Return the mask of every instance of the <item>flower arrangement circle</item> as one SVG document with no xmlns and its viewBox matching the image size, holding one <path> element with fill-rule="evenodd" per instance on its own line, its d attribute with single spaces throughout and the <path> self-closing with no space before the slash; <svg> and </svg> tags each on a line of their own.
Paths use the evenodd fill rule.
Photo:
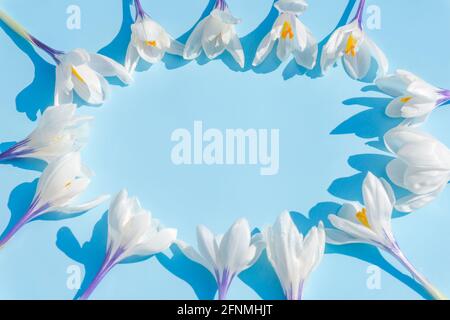
<svg viewBox="0 0 450 320">
<path fill-rule="evenodd" d="M 203 225 L 197 227 L 198 250 L 177 238 L 177 230 L 165 227 L 141 206 L 137 198 L 130 198 L 126 190 L 122 190 L 111 202 L 108 213 L 107 247 L 103 262 L 91 283 L 79 297 L 86 300 L 114 266 L 132 257 L 146 257 L 164 251 L 172 245 L 178 246 L 186 257 L 208 270 L 217 282 L 218 299 L 225 299 L 234 279 L 244 270 L 252 266 L 264 252 L 278 277 L 286 298 L 290 300 L 301 300 L 305 282 L 323 258 L 326 244 L 339 245 L 362 243 L 372 245 L 393 255 L 411 274 L 414 279 L 435 299 L 446 299 L 408 260 L 395 239 L 391 224 L 392 211 L 412 212 L 428 204 L 442 192 L 450 178 L 450 150 L 443 144 L 418 128 L 437 107 L 450 102 L 450 90 L 435 87 L 408 71 L 398 70 L 393 74 L 388 74 L 389 66 L 386 56 L 364 31 L 362 20 L 366 0 L 360 0 L 355 17 L 334 31 L 324 46 L 320 58 L 318 43 L 312 33 L 300 20 L 299 16 L 308 9 L 306 0 L 278 0 L 273 3 L 279 14 L 269 33 L 261 40 L 252 63 L 253 67 L 260 65 L 276 47 L 276 55 L 282 62 L 292 56 L 297 64 L 307 69 L 320 68 L 323 74 L 340 59 L 346 72 L 352 79 L 363 80 L 368 76 L 374 62 L 377 70 L 376 87 L 393 98 L 386 109 L 386 116 L 405 119 L 399 126 L 387 132 L 384 138 L 386 147 L 396 158 L 387 165 L 386 172 L 392 184 L 410 191 L 408 196 L 397 199 L 390 183 L 368 172 L 362 187 L 364 206 L 358 203 L 344 203 L 338 212 L 329 216 L 328 228 L 321 222 L 304 236 L 297 227 L 288 212 L 283 212 L 273 225 L 256 234 L 252 234 L 248 220 L 243 218 L 236 221 L 224 235 L 216 235 Z M 242 69 L 245 65 L 246 57 L 235 27 L 241 21 L 233 16 L 226 0 L 216 0 L 212 11 L 194 27 L 185 45 L 179 42 L 147 14 L 139 0 L 133 0 L 136 14 L 131 30 L 131 39 L 126 54 L 124 66 L 105 56 L 78 48 L 68 52 L 54 49 L 34 37 L 4 12 L 0 10 L 0 20 L 24 39 L 50 56 L 56 65 L 55 76 L 54 106 L 48 107 L 42 114 L 35 130 L 22 140 L 0 154 L 0 163 L 23 158 L 38 158 L 48 163 L 41 176 L 33 201 L 22 217 L 0 240 L 0 247 L 6 245 L 23 226 L 36 218 L 52 212 L 74 214 L 85 213 L 108 199 L 109 195 L 102 195 L 89 202 L 79 205 L 72 204 L 89 186 L 92 173 L 82 162 L 79 151 L 87 141 L 88 126 L 92 118 L 77 116 L 74 93 L 89 104 L 102 104 L 108 96 L 109 86 L 104 77 L 116 76 L 125 84 L 131 84 L 133 74 L 140 59 L 157 64 L 167 54 L 177 55 L 187 60 L 197 59 L 203 51 L 209 59 L 215 59 L 227 50 Z"/>
</svg>

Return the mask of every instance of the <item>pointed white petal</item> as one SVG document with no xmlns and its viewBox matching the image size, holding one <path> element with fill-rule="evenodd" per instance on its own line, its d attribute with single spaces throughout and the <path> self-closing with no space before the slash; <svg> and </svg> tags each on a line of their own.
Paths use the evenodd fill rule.
<svg viewBox="0 0 450 320">
<path fill-rule="evenodd" d="M 245 62 L 245 58 L 243 49 L 240 41 L 237 35 L 235 33 L 233 37 L 232 37 L 227 49 L 230 53 L 234 59 L 239 65 L 242 69 L 244 66 Z"/>
<path fill-rule="evenodd" d="M 132 78 L 124 66 L 121 65 L 108 57 L 98 54 L 92 54 L 91 52 L 90 56 L 89 65 L 91 68 L 103 76 L 108 77 L 112 77 L 117 76 L 120 80 L 126 84 L 132 83 Z"/>
<path fill-rule="evenodd" d="M 197 26 L 194 29 L 188 39 L 184 49 L 183 56 L 186 60 L 190 60 L 195 59 L 199 56 L 200 56 L 202 47 L 202 39 L 204 28 L 209 18 L 210 17 L 208 17 L 203 20 L 199 22 Z"/>
<path fill-rule="evenodd" d="M 129 73 L 129 74 L 133 74 L 136 68 L 139 61 L 140 57 L 136 48 L 131 42 L 128 47 L 126 56 L 125 61 L 125 67 Z"/>
</svg>

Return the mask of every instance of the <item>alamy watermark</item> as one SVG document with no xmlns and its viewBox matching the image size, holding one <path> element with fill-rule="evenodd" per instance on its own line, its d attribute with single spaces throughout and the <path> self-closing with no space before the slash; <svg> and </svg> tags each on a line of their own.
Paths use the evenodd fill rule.
<svg viewBox="0 0 450 320">
<path fill-rule="evenodd" d="M 244 165 L 259 166 L 261 175 L 268 176 L 278 174 L 279 168 L 279 144 L 280 134 L 279 129 L 228 129 L 222 130 L 215 128 L 209 128 L 205 130 L 204 125 L 202 121 L 194 121 L 193 128 L 190 130 L 186 128 L 179 128 L 173 131 L 171 135 L 171 141 L 175 143 L 171 152 L 171 160 L 176 165 Z"/>
<path fill-rule="evenodd" d="M 75 5 L 69 5 L 66 10 L 66 14 L 68 15 L 66 22 L 66 25 L 67 29 L 72 30 L 80 30 L 81 28 L 81 9 L 79 6 Z"/>
</svg>

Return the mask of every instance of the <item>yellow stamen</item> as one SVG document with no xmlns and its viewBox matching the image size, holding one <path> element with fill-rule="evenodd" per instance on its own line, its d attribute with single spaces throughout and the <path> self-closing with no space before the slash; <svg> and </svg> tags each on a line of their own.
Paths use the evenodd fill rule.
<svg viewBox="0 0 450 320">
<path fill-rule="evenodd" d="M 72 65 L 71 69 L 72 73 L 80 82 L 85 83 L 86 83 L 82 76 L 79 73 Z"/>
<path fill-rule="evenodd" d="M 362 210 L 356 213 L 356 217 L 359 222 L 366 227 L 370 229 L 371 228 L 367 217 L 367 212 L 366 208 L 363 208 Z"/>
<path fill-rule="evenodd" d="M 147 46 L 156 47 L 157 43 L 155 40 L 151 40 L 153 41 L 145 41 L 145 43 Z"/>
<path fill-rule="evenodd" d="M 350 55 L 354 57 L 356 56 L 356 47 L 358 43 L 358 41 L 354 38 L 352 34 L 351 33 L 348 39 L 345 51 L 345 54 Z"/>
<path fill-rule="evenodd" d="M 294 37 L 294 33 L 291 24 L 287 21 L 285 21 L 282 28 L 281 34 L 281 38 L 285 41 L 288 36 L 291 41 Z"/>
<path fill-rule="evenodd" d="M 405 97 L 404 97 L 399 100 L 403 103 L 407 103 L 408 102 L 413 98 L 409 96 Z"/>
<path fill-rule="evenodd" d="M 65 184 L 64 188 L 67 188 L 71 186 L 73 184 L 71 183 L 73 182 L 69 181 Z"/>
</svg>

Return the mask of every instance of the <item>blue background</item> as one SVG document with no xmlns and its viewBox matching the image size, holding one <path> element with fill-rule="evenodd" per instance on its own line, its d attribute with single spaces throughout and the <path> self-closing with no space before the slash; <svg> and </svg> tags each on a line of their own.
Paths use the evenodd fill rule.
<svg viewBox="0 0 450 320">
<path fill-rule="evenodd" d="M 273 222 L 282 209 L 291 210 L 296 223 L 304 232 L 330 213 L 334 213 L 345 200 L 360 200 L 362 179 L 368 170 L 384 176 L 384 167 L 390 158 L 379 141 L 385 131 L 398 123 L 384 116 L 384 108 L 389 101 L 387 97 L 348 77 L 340 66 L 332 70 L 324 77 L 317 77 L 317 70 L 306 73 L 291 62 L 279 65 L 273 55 L 261 68 L 249 67 L 256 47 L 277 16 L 270 0 L 228 0 L 232 12 L 244 20 L 237 28 L 247 55 L 246 69 L 240 71 L 227 55 L 212 62 L 203 58 L 189 63 L 170 56 L 156 66 L 141 64 L 133 85 L 123 88 L 113 81 L 112 98 L 101 107 L 82 106 L 79 113 L 95 115 L 89 144 L 82 152 L 84 161 L 97 173 L 83 199 L 91 198 L 102 193 L 114 194 L 125 187 L 168 226 L 178 227 L 180 239 L 196 244 L 195 226 L 201 222 L 216 232 L 224 232 L 235 219 L 246 216 L 253 227 L 261 228 Z M 106 236 L 105 204 L 73 220 L 35 221 L 27 225 L 0 252 L 0 298 L 43 298 L 72 299 L 78 292 L 67 287 L 68 267 L 75 265 L 86 271 L 89 280 L 102 258 Z M 129 28 L 134 11 L 129 9 L 127 0 L 41 0 L 37 6 L 35 1 L 3 0 L 1 7 L 26 27 L 35 36 L 56 49 L 67 50 L 79 47 L 100 52 L 122 62 L 130 35 Z M 405 68 L 440 86 L 450 88 L 450 40 L 450 1 L 377 0 L 367 2 L 381 7 L 382 29 L 367 31 L 389 57 L 392 69 Z M 356 245 L 345 247 L 329 247 L 321 265 L 307 282 L 304 295 L 306 299 L 419 299 L 427 296 L 395 261 L 369 246 Z M 37 52 L 1 25 L 0 36 L 0 148 L 5 149 L 9 143 L 25 137 L 36 125 L 36 118 L 53 100 L 54 68 L 43 52 Z M 206 128 L 280 128 L 280 170 L 277 176 L 259 176 L 259 168 L 252 166 L 174 166 L 170 158 L 172 131 L 178 128 L 192 129 L 194 120 L 202 120 Z M 212 298 L 215 292 L 213 280 L 203 268 L 188 261 L 174 249 L 139 263 L 120 265 L 114 268 L 93 294 L 92 298 L 181 299 Z M 393 229 L 406 255 L 443 292 L 450 296 L 450 256 L 448 252 L 450 216 L 450 190 L 446 189 L 435 202 L 420 211 L 393 220 Z M 12 214 L 14 219 L 23 214 L 33 195 L 42 165 L 33 160 L 0 165 L 0 230 L 6 229 Z M 145 10 L 172 34 L 185 42 L 187 33 L 211 3 L 207 0 L 142 0 Z M 257 264 L 234 281 L 228 297 L 235 299 L 281 298 L 283 292 L 263 257 Z M 319 40 L 325 39 L 352 8 L 354 1 L 340 0 L 311 0 L 309 9 L 301 18 Z M 448 145 L 450 141 L 448 130 L 450 110 L 442 108 L 434 112 L 425 128 Z M 66 29 L 67 7 L 73 4 L 81 8 L 81 30 Z M 367 267 L 374 264 L 381 268 L 381 290 L 369 290 L 365 284 L 368 278 Z"/>
</svg>

